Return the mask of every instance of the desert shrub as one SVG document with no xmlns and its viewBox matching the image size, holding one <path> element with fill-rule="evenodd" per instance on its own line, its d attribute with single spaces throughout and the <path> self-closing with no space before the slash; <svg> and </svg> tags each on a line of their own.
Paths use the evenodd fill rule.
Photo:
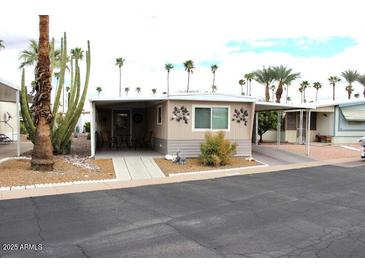
<svg viewBox="0 0 365 274">
<path fill-rule="evenodd" d="M 236 144 L 229 141 L 225 139 L 225 135 L 223 131 L 216 134 L 208 133 L 205 136 L 205 141 L 201 144 L 200 151 L 201 151 L 200 158 L 201 162 L 205 165 L 214 166 L 223 166 L 229 164 L 232 156 L 236 151 Z"/>
<path fill-rule="evenodd" d="M 86 133 L 90 133 L 90 122 L 86 122 L 84 125 L 84 132 Z"/>
</svg>

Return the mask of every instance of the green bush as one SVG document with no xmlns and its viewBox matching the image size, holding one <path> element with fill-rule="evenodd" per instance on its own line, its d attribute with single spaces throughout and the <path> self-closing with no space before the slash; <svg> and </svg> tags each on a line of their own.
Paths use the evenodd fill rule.
<svg viewBox="0 0 365 274">
<path fill-rule="evenodd" d="M 84 132 L 86 133 L 90 133 L 90 122 L 86 122 L 84 125 Z"/>
<path fill-rule="evenodd" d="M 201 144 L 200 150 L 201 152 L 200 158 L 201 162 L 205 165 L 214 166 L 223 166 L 229 164 L 232 156 L 236 151 L 237 144 L 231 142 L 225 139 L 225 135 L 223 131 L 216 134 L 208 133 L 205 136 L 205 142 Z"/>
</svg>

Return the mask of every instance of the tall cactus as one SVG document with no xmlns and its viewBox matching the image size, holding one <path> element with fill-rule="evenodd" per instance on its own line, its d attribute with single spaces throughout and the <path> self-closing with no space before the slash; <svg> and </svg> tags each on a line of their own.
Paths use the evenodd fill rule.
<svg viewBox="0 0 365 274">
<path fill-rule="evenodd" d="M 69 152 L 71 143 L 70 139 L 82 112 L 87 95 L 89 79 L 90 79 L 90 45 L 89 41 L 87 42 L 86 61 L 86 74 L 83 89 L 81 94 L 81 86 L 80 67 L 78 61 L 71 57 L 71 79 L 70 94 L 67 112 L 61 115 L 58 110 L 59 109 L 62 90 L 65 84 L 65 76 L 68 57 L 66 32 L 61 40 L 60 63 L 59 84 L 58 84 L 53 105 L 52 116 L 53 116 L 52 125 L 52 142 L 55 154 L 64 154 Z M 21 111 L 25 126 L 29 134 L 30 139 L 34 143 L 34 137 L 35 128 L 32 113 L 28 103 L 27 88 L 25 85 L 25 74 L 23 69 L 22 75 L 21 88 Z"/>
</svg>

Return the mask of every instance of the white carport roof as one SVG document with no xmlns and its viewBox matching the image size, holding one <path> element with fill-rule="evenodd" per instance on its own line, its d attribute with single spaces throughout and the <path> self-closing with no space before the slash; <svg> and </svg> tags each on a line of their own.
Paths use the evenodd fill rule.
<svg viewBox="0 0 365 274">
<path fill-rule="evenodd" d="M 90 102 L 101 103 L 110 103 L 129 102 L 133 102 L 162 101 L 171 100 L 192 101 L 200 101 L 223 102 L 254 102 L 257 100 L 253 97 L 245 96 L 241 96 L 226 94 L 221 94 L 215 93 L 217 94 L 201 93 L 197 94 L 191 93 L 185 94 L 172 94 L 168 96 L 167 95 L 133 96 L 109 97 L 97 96 L 89 99 Z"/>
<path fill-rule="evenodd" d="M 315 109 L 315 105 L 311 104 L 287 104 L 268 102 L 256 102 L 255 106 L 255 110 L 256 112 L 267 111 L 290 111 L 307 110 L 311 110 Z"/>
</svg>

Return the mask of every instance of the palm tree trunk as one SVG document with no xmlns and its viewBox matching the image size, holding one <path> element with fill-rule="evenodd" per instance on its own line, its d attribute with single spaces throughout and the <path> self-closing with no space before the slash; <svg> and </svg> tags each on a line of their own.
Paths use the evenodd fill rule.
<svg viewBox="0 0 365 274">
<path fill-rule="evenodd" d="M 248 95 L 249 87 L 249 83 L 247 80 L 246 90 L 246 94 L 244 95 Z"/>
<path fill-rule="evenodd" d="M 188 70 L 188 75 L 187 88 L 187 94 L 189 92 L 189 88 L 190 78 L 190 73 Z"/>
<path fill-rule="evenodd" d="M 169 95 L 169 71 L 167 71 L 167 95 Z"/>
<path fill-rule="evenodd" d="M 315 101 L 317 104 L 318 93 L 318 89 L 316 89 L 316 94 Z"/>
<path fill-rule="evenodd" d="M 335 84 L 333 84 L 333 101 L 335 101 Z"/>
<path fill-rule="evenodd" d="M 270 85 L 266 84 L 265 89 L 265 101 L 268 102 L 270 101 L 270 93 L 269 86 Z"/>
<path fill-rule="evenodd" d="M 280 103 L 282 94 L 283 92 L 283 83 L 281 82 L 280 81 L 276 92 L 276 103 Z"/>
<path fill-rule="evenodd" d="M 251 92 L 251 84 L 252 80 L 250 80 L 249 83 L 250 87 L 249 88 L 249 95 L 250 97 L 252 93 Z"/>
<path fill-rule="evenodd" d="M 51 134 L 50 123 L 52 119 L 52 114 L 50 106 L 51 79 L 49 51 L 49 15 L 40 15 L 39 30 L 39 44 L 38 61 L 36 71 L 36 94 L 34 98 L 33 109 L 35 117 L 36 128 L 34 148 L 32 154 L 31 166 L 33 170 L 48 171 L 53 170 L 54 161 L 53 160 L 53 149 L 51 139 Z"/>
<path fill-rule="evenodd" d="M 121 67 L 119 67 L 119 96 L 121 96 Z"/>
<path fill-rule="evenodd" d="M 214 92 L 215 80 L 215 73 L 213 73 L 213 77 L 212 88 L 212 92 Z"/>
<path fill-rule="evenodd" d="M 352 91 L 352 85 L 350 84 L 349 86 L 348 97 L 349 101 L 351 99 Z"/>
<path fill-rule="evenodd" d="M 243 85 L 241 85 L 241 95 L 243 95 Z"/>
</svg>

